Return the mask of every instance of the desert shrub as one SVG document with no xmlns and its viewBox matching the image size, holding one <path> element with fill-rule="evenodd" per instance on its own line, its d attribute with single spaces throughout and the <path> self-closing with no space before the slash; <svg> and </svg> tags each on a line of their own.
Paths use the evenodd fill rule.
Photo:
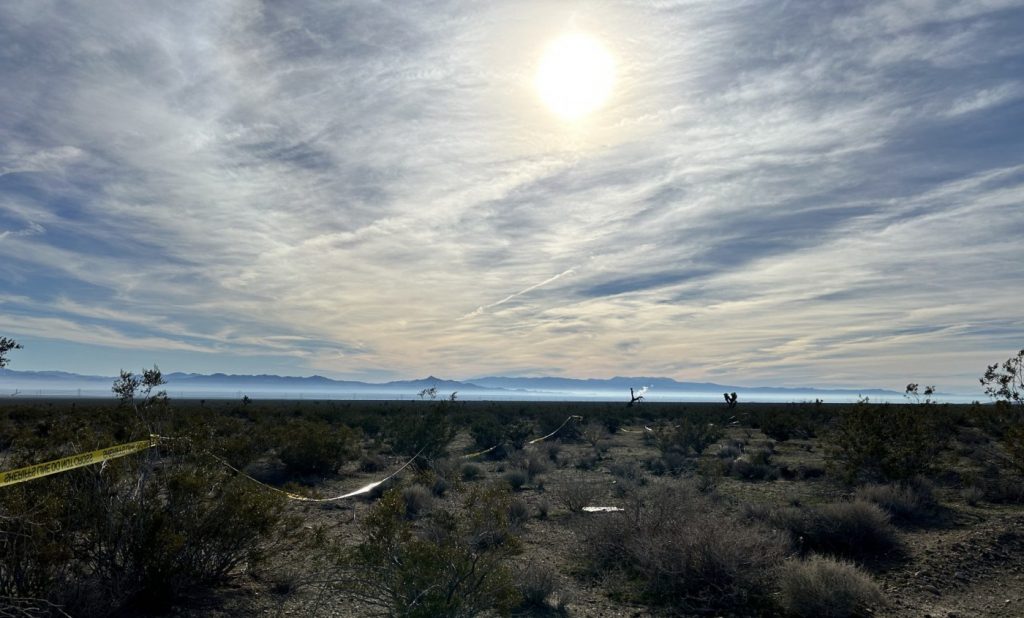
<svg viewBox="0 0 1024 618">
<path fill-rule="evenodd" d="M 480 449 L 487 449 L 503 442 L 504 438 L 504 429 L 494 416 L 488 415 L 482 415 L 472 421 L 470 428 L 470 434 L 474 441 L 475 446 Z"/>
<path fill-rule="evenodd" d="M 441 497 L 445 495 L 449 488 L 449 483 L 443 476 L 435 476 L 430 486 L 431 494 L 437 497 Z"/>
<path fill-rule="evenodd" d="M 780 470 L 785 477 L 788 474 L 792 478 L 799 480 L 810 480 L 820 478 L 826 476 L 826 469 L 820 465 L 810 464 L 799 464 L 794 468 L 786 467 Z"/>
<path fill-rule="evenodd" d="M 438 617 L 467 618 L 489 612 L 506 613 L 520 601 L 507 559 L 519 551 L 519 542 L 509 527 L 507 493 L 490 489 L 471 492 L 462 509 L 436 510 L 431 518 L 430 534 L 417 534 L 404 515 L 405 509 L 401 495 L 394 491 L 386 493 L 364 521 L 364 540 L 354 547 L 340 550 L 337 562 L 338 574 L 337 585 L 343 592 L 360 600 L 376 615 L 422 618 Z"/>
<path fill-rule="evenodd" d="M 985 497 L 985 493 L 983 489 L 976 485 L 968 485 L 961 490 L 960 495 L 969 506 L 977 506 Z"/>
<path fill-rule="evenodd" d="M 765 480 L 770 481 L 778 479 L 780 475 L 780 470 L 776 467 L 771 465 L 760 463 L 754 463 L 742 457 L 731 463 L 730 473 L 733 477 L 741 480 L 754 481 L 760 481 Z"/>
<path fill-rule="evenodd" d="M 575 467 L 578 469 L 587 471 L 596 469 L 600 462 L 600 458 L 595 452 L 581 456 L 577 461 Z"/>
<path fill-rule="evenodd" d="M 468 481 L 473 481 L 482 477 L 483 473 L 483 469 L 478 464 L 472 463 L 465 463 L 461 469 L 461 475 L 463 480 Z"/>
<path fill-rule="evenodd" d="M 856 495 L 857 499 L 877 505 L 887 512 L 895 522 L 904 523 L 920 523 L 935 517 L 938 506 L 932 486 L 925 480 L 917 480 L 913 482 L 895 483 L 880 485 L 869 485 L 858 488 Z"/>
<path fill-rule="evenodd" d="M 656 443 L 659 449 L 664 453 L 674 452 L 683 455 L 700 455 L 712 444 L 718 441 L 723 435 L 722 429 L 716 424 L 684 417 L 678 420 L 678 425 L 660 427 L 655 430 Z"/>
<path fill-rule="evenodd" d="M 514 490 L 518 491 L 523 488 L 529 479 L 528 474 L 524 470 L 516 468 L 506 473 L 504 477 L 509 486 Z"/>
<path fill-rule="evenodd" d="M 559 462 L 559 455 L 561 452 L 562 447 L 560 443 L 556 442 L 547 442 L 540 445 L 539 449 L 547 458 L 551 462 L 557 465 Z"/>
<path fill-rule="evenodd" d="M 579 512 L 586 506 L 590 506 L 593 501 L 604 494 L 603 488 L 581 476 L 568 477 L 553 493 L 557 501 L 571 513 Z"/>
<path fill-rule="evenodd" d="M 487 459 L 503 459 L 511 453 L 522 448 L 532 431 L 528 423 L 521 421 L 505 424 L 499 423 L 498 418 L 489 414 L 476 417 L 470 427 L 470 434 L 473 438 L 473 442 L 478 449 L 493 449 L 486 452 Z"/>
<path fill-rule="evenodd" d="M 535 477 L 548 471 L 549 467 L 540 453 L 534 452 L 530 452 L 526 457 L 523 463 L 523 467 L 527 474 L 530 481 L 533 481 Z"/>
<path fill-rule="evenodd" d="M 596 573 L 611 573 L 614 578 L 610 583 L 619 593 L 646 603 L 671 607 L 678 613 L 700 612 L 704 613 L 740 610 L 747 612 L 770 605 L 770 570 L 782 559 L 785 543 L 780 535 L 757 527 L 743 525 L 714 511 L 710 503 L 692 490 L 661 488 L 623 511 L 580 520 L 587 568 Z"/>
<path fill-rule="evenodd" d="M 516 497 L 509 502 L 508 511 L 509 522 L 513 528 L 518 529 L 523 527 L 530 518 L 530 511 L 526 502 Z"/>
<path fill-rule="evenodd" d="M 519 571 L 517 575 L 517 587 L 522 601 L 517 608 L 516 614 L 532 615 L 544 613 L 552 609 L 552 601 L 558 589 L 558 578 L 554 571 L 548 566 L 531 562 Z M 558 606 L 559 611 L 564 608 Z"/>
<path fill-rule="evenodd" d="M 1024 485 L 1018 478 L 992 477 L 983 480 L 983 491 L 985 501 L 1000 504 L 1024 504 Z"/>
<path fill-rule="evenodd" d="M 1001 441 L 1003 449 L 1008 456 L 1004 459 L 1019 473 L 1024 474 L 1024 425 L 1018 424 L 1008 428 L 1004 433 Z"/>
<path fill-rule="evenodd" d="M 359 470 L 363 472 L 376 472 L 384 470 L 388 467 L 388 463 L 386 459 L 379 454 L 366 454 L 360 460 Z"/>
<path fill-rule="evenodd" d="M 533 433 L 533 429 L 530 423 L 523 421 L 517 421 L 507 425 L 505 431 L 504 437 L 507 442 L 514 450 L 522 450 Z"/>
<path fill-rule="evenodd" d="M 726 466 L 724 466 L 722 460 L 702 461 L 698 467 L 697 473 L 692 478 L 695 487 L 701 494 L 709 494 L 715 491 L 724 475 Z"/>
<path fill-rule="evenodd" d="M 742 446 L 731 443 L 722 446 L 715 453 L 719 458 L 732 460 L 735 459 L 743 454 Z"/>
<path fill-rule="evenodd" d="M 663 458 L 657 457 L 653 457 L 645 460 L 643 463 L 644 468 L 654 475 L 659 477 L 664 475 L 669 472 L 669 469 Z"/>
<path fill-rule="evenodd" d="M 927 474 L 936 458 L 948 441 L 949 429 L 943 422 L 939 407 L 929 403 L 910 406 L 875 405 L 865 400 L 842 412 L 830 437 L 829 463 L 846 482 L 864 481 L 886 482 L 906 480 Z"/>
<path fill-rule="evenodd" d="M 850 558 L 868 558 L 887 554 L 899 550 L 901 546 L 888 514 L 876 505 L 861 501 L 835 503 L 814 507 L 789 507 L 760 513 L 773 525 L 789 533 L 797 549 L 802 552 L 812 551 Z M 755 516 L 759 513 L 749 513 Z"/>
<path fill-rule="evenodd" d="M 386 433 L 391 441 L 393 452 L 407 456 L 422 455 L 418 462 L 428 462 L 442 458 L 446 455 L 448 446 L 458 430 L 449 417 L 449 408 L 453 405 L 448 400 L 421 405 L 429 405 L 429 410 L 399 415 L 389 420 Z"/>
<path fill-rule="evenodd" d="M 289 472 L 296 474 L 332 474 L 343 463 L 356 457 L 359 451 L 358 437 L 354 431 L 345 426 L 331 426 L 326 423 L 303 420 L 294 420 L 282 429 L 280 433 L 281 444 L 279 455 Z"/>
<path fill-rule="evenodd" d="M 421 485 L 416 484 L 406 487 L 401 490 L 401 497 L 405 515 L 408 519 L 414 519 L 424 514 L 430 507 L 432 503 L 432 496 L 430 491 Z"/>
<path fill-rule="evenodd" d="M 625 462 L 620 462 L 612 463 L 609 467 L 609 472 L 618 479 L 629 482 L 636 485 L 641 486 L 647 484 L 647 479 L 641 467 L 637 463 L 630 461 Z"/>
<path fill-rule="evenodd" d="M 768 448 L 761 447 L 752 449 L 742 455 L 729 464 L 729 474 L 736 478 L 744 480 L 776 480 L 780 474 L 779 469 L 771 463 L 772 451 Z"/>
<path fill-rule="evenodd" d="M 537 435 L 546 436 L 557 430 L 556 435 L 549 439 L 560 441 L 565 444 L 583 442 L 582 426 L 576 419 L 566 422 L 568 416 L 576 412 L 569 407 L 568 409 L 558 409 L 546 410 L 537 415 Z"/>
<path fill-rule="evenodd" d="M 603 424 L 606 430 L 610 434 L 614 434 L 618 433 L 621 428 L 622 424 L 622 419 L 617 416 L 608 416 L 603 420 Z"/>
<path fill-rule="evenodd" d="M 181 593 L 224 582 L 242 570 L 260 567 L 268 550 L 284 540 L 283 498 L 204 460 L 164 456 L 157 468 L 154 451 L 107 463 L 101 474 L 99 467 L 76 470 L 5 489 L 4 503 L 0 510 L 0 596 L 37 598 L 57 606 L 72 608 L 79 616 L 104 615 L 129 605 L 148 609 L 164 609 Z"/>
<path fill-rule="evenodd" d="M 789 560 L 782 567 L 779 574 L 780 604 L 787 614 L 800 618 L 846 618 L 873 615 L 875 610 L 884 604 L 884 597 L 871 576 L 852 564 L 824 556 L 812 556 L 805 560 Z"/>
<path fill-rule="evenodd" d="M 461 476 L 461 466 L 463 462 L 459 459 L 449 458 L 439 458 L 432 461 L 430 465 L 430 469 L 435 476 L 443 479 L 451 484 L 455 484 Z"/>
<path fill-rule="evenodd" d="M 608 436 L 608 432 L 604 425 L 594 422 L 585 425 L 580 429 L 584 440 L 597 452 L 601 452 L 605 450 L 604 444 Z"/>
<path fill-rule="evenodd" d="M 538 518 L 543 519 L 547 519 L 550 511 L 551 505 L 550 501 L 545 498 L 543 498 L 537 502 Z"/>
<path fill-rule="evenodd" d="M 754 425 L 760 428 L 765 435 L 780 442 L 795 438 L 806 438 L 813 437 L 816 433 L 816 426 L 820 420 L 820 409 L 804 407 L 796 409 L 789 408 L 779 409 L 770 409 L 755 415 Z"/>
</svg>

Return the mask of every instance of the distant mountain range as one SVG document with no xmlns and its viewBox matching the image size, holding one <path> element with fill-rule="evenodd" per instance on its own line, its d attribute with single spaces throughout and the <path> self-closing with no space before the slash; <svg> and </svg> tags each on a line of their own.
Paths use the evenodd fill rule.
<svg viewBox="0 0 1024 618">
<path fill-rule="evenodd" d="M 612 400 L 628 399 L 630 388 L 644 392 L 647 399 L 652 401 L 719 400 L 724 392 L 738 392 L 741 401 L 797 401 L 821 398 L 826 401 L 850 401 L 862 396 L 885 400 L 903 400 L 902 393 L 881 389 L 833 389 L 778 387 L 751 387 L 702 382 L 683 382 L 661 377 L 615 377 L 608 379 L 577 379 L 553 377 L 479 377 L 464 381 L 449 380 L 430 376 L 420 379 L 374 383 L 333 379 L 317 375 L 305 377 L 269 375 L 250 375 L 179 373 L 164 374 L 167 384 L 163 387 L 174 397 L 234 397 L 246 394 L 255 397 L 295 398 L 300 397 L 379 399 L 415 398 L 423 389 L 436 388 L 438 397 L 447 397 L 454 391 L 463 399 L 542 399 L 565 400 L 579 399 Z M 58 371 L 26 371 L 0 370 L 0 396 L 62 395 L 107 396 L 115 377 L 83 375 Z"/>
</svg>

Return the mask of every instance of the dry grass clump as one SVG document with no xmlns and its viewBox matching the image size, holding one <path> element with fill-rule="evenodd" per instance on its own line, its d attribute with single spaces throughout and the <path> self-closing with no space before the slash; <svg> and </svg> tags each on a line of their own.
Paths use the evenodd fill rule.
<svg viewBox="0 0 1024 618">
<path fill-rule="evenodd" d="M 742 608 L 746 611 L 770 605 L 771 571 L 782 559 L 786 543 L 781 535 L 753 526 L 744 525 L 715 511 L 710 502 L 688 486 L 658 488 L 648 493 L 623 512 L 604 514 L 582 521 L 582 532 L 588 567 L 596 573 L 613 573 L 613 584 L 621 587 L 620 593 L 654 605 L 671 606 L 678 611 L 725 611 Z"/>
<path fill-rule="evenodd" d="M 787 614 L 801 618 L 844 618 L 873 615 L 874 609 L 886 603 L 882 593 L 870 575 L 850 563 L 823 556 L 812 556 L 806 560 L 789 560 L 782 567 L 779 574 L 780 604 Z"/>
<path fill-rule="evenodd" d="M 815 507 L 789 507 L 775 510 L 765 509 L 748 509 L 748 517 L 765 521 L 789 533 L 797 549 L 803 552 L 812 551 L 853 558 L 866 558 L 884 555 L 899 550 L 901 545 L 887 513 L 876 505 L 859 500 L 842 502 Z"/>
<path fill-rule="evenodd" d="M 431 492 L 426 487 L 416 484 L 404 488 L 401 492 L 401 499 L 404 506 L 404 511 L 407 518 L 414 519 L 424 515 L 431 505 L 433 501 Z"/>
<path fill-rule="evenodd" d="M 933 518 L 936 514 L 938 504 L 931 485 L 923 481 L 896 483 L 877 485 L 868 485 L 859 488 L 856 493 L 856 499 L 875 504 L 887 512 L 896 522 L 905 523 L 920 523 Z"/>
</svg>

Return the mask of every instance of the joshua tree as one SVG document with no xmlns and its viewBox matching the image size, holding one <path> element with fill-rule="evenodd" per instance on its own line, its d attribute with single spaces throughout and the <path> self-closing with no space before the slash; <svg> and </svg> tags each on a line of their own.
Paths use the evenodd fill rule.
<svg viewBox="0 0 1024 618">
<path fill-rule="evenodd" d="M 925 386 L 923 392 L 923 393 L 919 391 L 919 385 L 916 383 L 911 383 L 906 386 L 906 388 L 904 396 L 915 403 L 924 403 L 926 404 L 933 403 L 932 396 L 935 392 L 935 386 Z M 923 394 L 923 402 L 921 398 Z"/>
<path fill-rule="evenodd" d="M 999 422 L 1002 427 L 1002 443 L 1008 455 L 1007 461 L 1024 474 L 1024 348 L 1014 356 L 999 364 L 990 365 L 980 380 L 986 394 L 996 400 Z"/>
<path fill-rule="evenodd" d="M 736 407 L 738 398 L 736 391 L 731 393 L 723 393 L 723 396 L 728 408 L 732 409 Z"/>
<path fill-rule="evenodd" d="M 5 337 L 0 337 L 0 368 L 6 367 L 9 362 L 7 355 L 11 350 L 22 349 L 22 346 L 12 339 Z"/>
<path fill-rule="evenodd" d="M 627 407 L 631 407 L 635 404 L 643 400 L 644 398 L 643 394 L 635 394 L 633 389 L 631 386 L 630 390 L 631 396 L 631 400 L 627 406 Z"/>
<path fill-rule="evenodd" d="M 994 364 L 989 366 L 980 381 L 987 395 L 999 401 L 1024 405 L 1024 348 L 1014 356 L 1008 359 L 1001 364 Z"/>
</svg>

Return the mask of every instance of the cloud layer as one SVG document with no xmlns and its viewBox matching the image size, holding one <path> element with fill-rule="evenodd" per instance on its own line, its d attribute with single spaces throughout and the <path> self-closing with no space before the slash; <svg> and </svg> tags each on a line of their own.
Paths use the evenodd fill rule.
<svg viewBox="0 0 1024 618">
<path fill-rule="evenodd" d="M 222 369 L 328 374 L 341 377 L 472 376 L 492 373 L 591 376 L 642 374 L 746 384 L 898 387 L 909 380 L 970 393 L 983 368 L 1024 345 L 1024 3 L 887 0 L 868 4 L 688 1 L 581 3 L 176 2 L 15 2 L 0 4 L 0 333 L 45 347 L 44 357 L 24 351 L 22 368 L 88 369 L 83 352 L 101 346 L 194 369 L 216 359 Z M 571 28 L 602 38 L 617 58 L 617 85 L 611 104 L 579 125 L 566 125 L 543 108 L 530 83 L 545 42 Z"/>
</svg>

